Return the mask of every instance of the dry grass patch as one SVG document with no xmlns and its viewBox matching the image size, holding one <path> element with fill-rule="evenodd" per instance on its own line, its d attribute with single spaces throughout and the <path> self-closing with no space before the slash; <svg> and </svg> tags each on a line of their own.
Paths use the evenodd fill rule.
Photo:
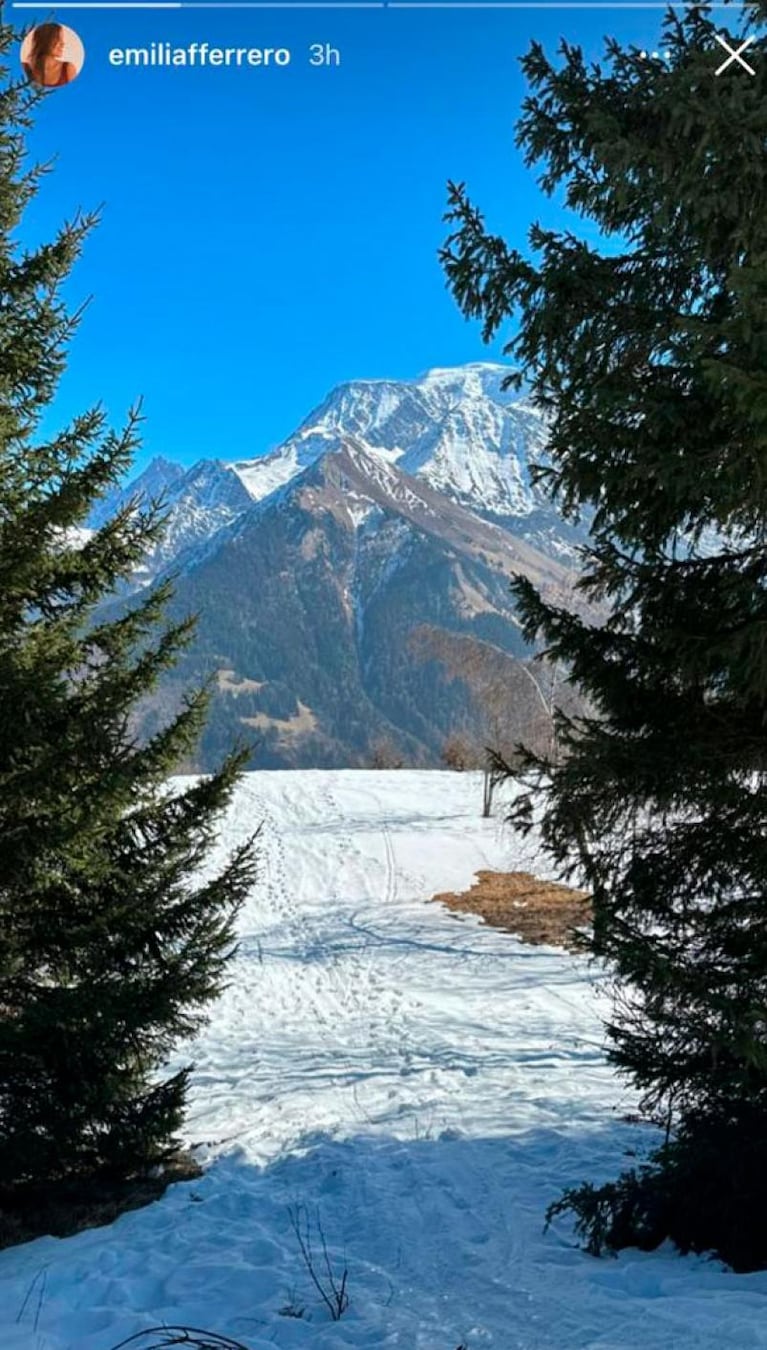
<svg viewBox="0 0 767 1350">
<path fill-rule="evenodd" d="M 468 891 L 461 893 L 441 893 L 432 898 L 452 910 L 479 914 L 487 923 L 508 931 L 527 943 L 559 946 L 572 950 L 580 950 L 581 942 L 575 930 L 589 925 L 591 914 L 588 894 L 559 883 L 541 880 L 530 873 L 479 871 L 475 882 Z"/>
</svg>

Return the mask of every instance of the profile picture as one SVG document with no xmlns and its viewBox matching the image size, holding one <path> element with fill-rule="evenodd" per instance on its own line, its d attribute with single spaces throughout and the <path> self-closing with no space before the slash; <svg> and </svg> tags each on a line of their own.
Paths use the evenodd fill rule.
<svg viewBox="0 0 767 1350">
<path fill-rule="evenodd" d="M 20 56 L 23 69 L 31 82 L 46 88 L 55 88 L 66 85 L 76 78 L 83 66 L 85 54 L 83 44 L 77 33 L 67 26 L 54 22 L 46 22 L 34 27 L 23 39 Z"/>
</svg>

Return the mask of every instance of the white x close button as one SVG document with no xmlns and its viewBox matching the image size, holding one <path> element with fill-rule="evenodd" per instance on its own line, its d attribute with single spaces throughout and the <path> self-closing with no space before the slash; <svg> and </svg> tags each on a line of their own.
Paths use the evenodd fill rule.
<svg viewBox="0 0 767 1350">
<path fill-rule="evenodd" d="M 744 69 L 750 76 L 755 76 L 755 70 L 743 57 L 743 53 L 755 40 L 755 34 L 742 42 L 740 46 L 736 48 L 731 47 L 726 37 L 718 33 L 714 37 L 720 45 L 729 55 L 727 59 L 715 70 L 715 77 L 721 76 L 723 72 L 735 63 Z"/>
</svg>

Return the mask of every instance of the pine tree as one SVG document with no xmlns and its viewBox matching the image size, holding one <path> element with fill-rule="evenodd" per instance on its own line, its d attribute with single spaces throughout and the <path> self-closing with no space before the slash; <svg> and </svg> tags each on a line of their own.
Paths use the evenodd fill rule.
<svg viewBox="0 0 767 1350">
<path fill-rule="evenodd" d="M 610 1059 L 641 1091 L 647 1115 L 666 1123 L 666 1141 L 644 1166 L 599 1189 L 587 1185 L 566 1194 L 550 1212 L 573 1211 L 592 1251 L 673 1239 L 685 1250 L 715 1250 L 739 1269 L 767 1265 L 767 284 L 767 50 L 763 8 L 753 6 L 729 46 L 754 38 L 746 54 L 755 76 L 734 64 L 718 78 L 714 70 L 727 58 L 704 11 L 664 19 L 663 57 L 649 59 L 610 40 L 602 63 L 588 64 L 579 48 L 564 42 L 554 62 L 534 43 L 522 63 L 529 83 L 518 134 L 528 165 L 543 164 L 541 186 L 573 212 L 572 230 L 531 229 L 528 258 L 491 233 L 462 185 L 452 186 L 448 218 L 453 228 L 442 255 L 449 284 L 465 315 L 481 318 L 486 341 L 516 321 L 505 349 L 550 418 L 549 490 L 565 512 L 592 521 L 579 587 L 579 612 L 545 601 L 525 579 L 512 584 L 528 640 L 537 639 L 587 695 L 596 713 L 576 720 L 558 716 L 558 758 L 524 755 L 524 820 L 540 812 L 543 840 L 564 874 L 585 876 L 594 898 L 593 953 L 615 972 L 615 1003 L 607 1030 Z"/>
<path fill-rule="evenodd" d="M 164 527 L 160 506 L 132 504 L 91 537 L 82 528 L 91 508 L 126 472 L 138 439 L 136 414 L 121 435 L 107 430 L 101 409 L 87 411 L 59 434 L 40 436 L 79 316 L 67 314 L 60 290 L 95 220 L 85 216 L 65 225 L 51 243 L 23 252 L 14 234 L 45 170 L 25 165 L 25 135 L 39 96 L 9 79 L 6 64 L 18 40 L 7 26 L 0 31 L 4 81 L 0 94 L 0 1186 L 6 1199 L 26 1183 L 141 1173 L 169 1156 L 182 1118 L 189 1068 L 162 1077 L 169 1052 L 200 1025 L 207 1003 L 221 987 L 234 915 L 254 875 L 252 842 L 235 852 L 220 874 L 198 879 L 219 816 L 230 797 L 243 757 L 232 753 L 218 773 L 173 791 L 167 777 L 199 733 L 205 715 L 206 690 L 190 694 L 178 716 L 140 745 L 132 733 L 132 713 L 191 636 L 191 620 L 166 625 L 161 617 L 171 592 L 165 584 L 142 596 L 130 611 L 107 619 L 99 606 L 132 571 Z"/>
</svg>

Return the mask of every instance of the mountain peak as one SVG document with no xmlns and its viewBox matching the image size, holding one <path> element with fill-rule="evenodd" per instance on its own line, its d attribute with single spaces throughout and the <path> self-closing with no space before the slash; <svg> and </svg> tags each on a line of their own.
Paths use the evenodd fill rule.
<svg viewBox="0 0 767 1350">
<path fill-rule="evenodd" d="M 503 525 L 551 557 L 564 557 L 579 542 L 537 485 L 533 470 L 545 455 L 546 421 L 527 395 L 504 387 L 513 369 L 496 362 L 475 362 L 460 366 L 435 367 L 409 380 L 374 379 L 349 381 L 336 387 L 275 453 L 232 463 L 216 458 L 200 460 L 188 469 L 157 455 L 136 480 L 102 502 L 87 524 L 96 528 L 134 495 L 165 498 L 170 516 L 166 537 L 148 564 L 147 577 L 190 548 L 205 547 L 216 531 L 249 514 L 249 508 L 301 480 L 306 490 L 312 486 L 306 472 L 320 463 L 338 512 L 343 514 L 339 484 L 345 473 L 350 493 L 358 493 L 346 515 L 356 530 L 374 507 L 370 495 L 371 484 L 384 499 L 390 494 L 400 503 L 428 488 L 429 509 L 441 513 L 433 494 L 490 522 Z M 342 457 L 335 465 L 326 460 L 335 453 Z"/>
<path fill-rule="evenodd" d="M 119 486 L 112 489 L 94 506 L 86 526 L 91 529 L 98 529 L 110 519 L 133 498 L 138 496 L 148 503 L 154 499 L 167 496 L 169 491 L 186 473 L 181 465 L 159 455 L 152 458 L 143 470 L 125 486 Z"/>
<path fill-rule="evenodd" d="M 432 367 L 411 382 L 415 384 L 442 382 L 465 384 L 473 380 L 488 383 L 506 380 L 515 375 L 515 368 L 501 363 L 487 362 L 471 362 L 463 365 L 444 367 Z"/>
<path fill-rule="evenodd" d="M 462 366 L 433 368 L 412 380 L 350 380 L 336 387 L 277 451 L 266 457 L 232 465 L 255 500 L 262 499 L 349 437 L 376 456 L 423 480 L 471 510 L 497 519 L 524 518 L 544 507 L 544 499 L 535 488 L 530 470 L 543 454 L 546 438 L 545 422 L 526 395 L 503 387 L 514 369 L 501 363 L 477 362 Z"/>
</svg>

